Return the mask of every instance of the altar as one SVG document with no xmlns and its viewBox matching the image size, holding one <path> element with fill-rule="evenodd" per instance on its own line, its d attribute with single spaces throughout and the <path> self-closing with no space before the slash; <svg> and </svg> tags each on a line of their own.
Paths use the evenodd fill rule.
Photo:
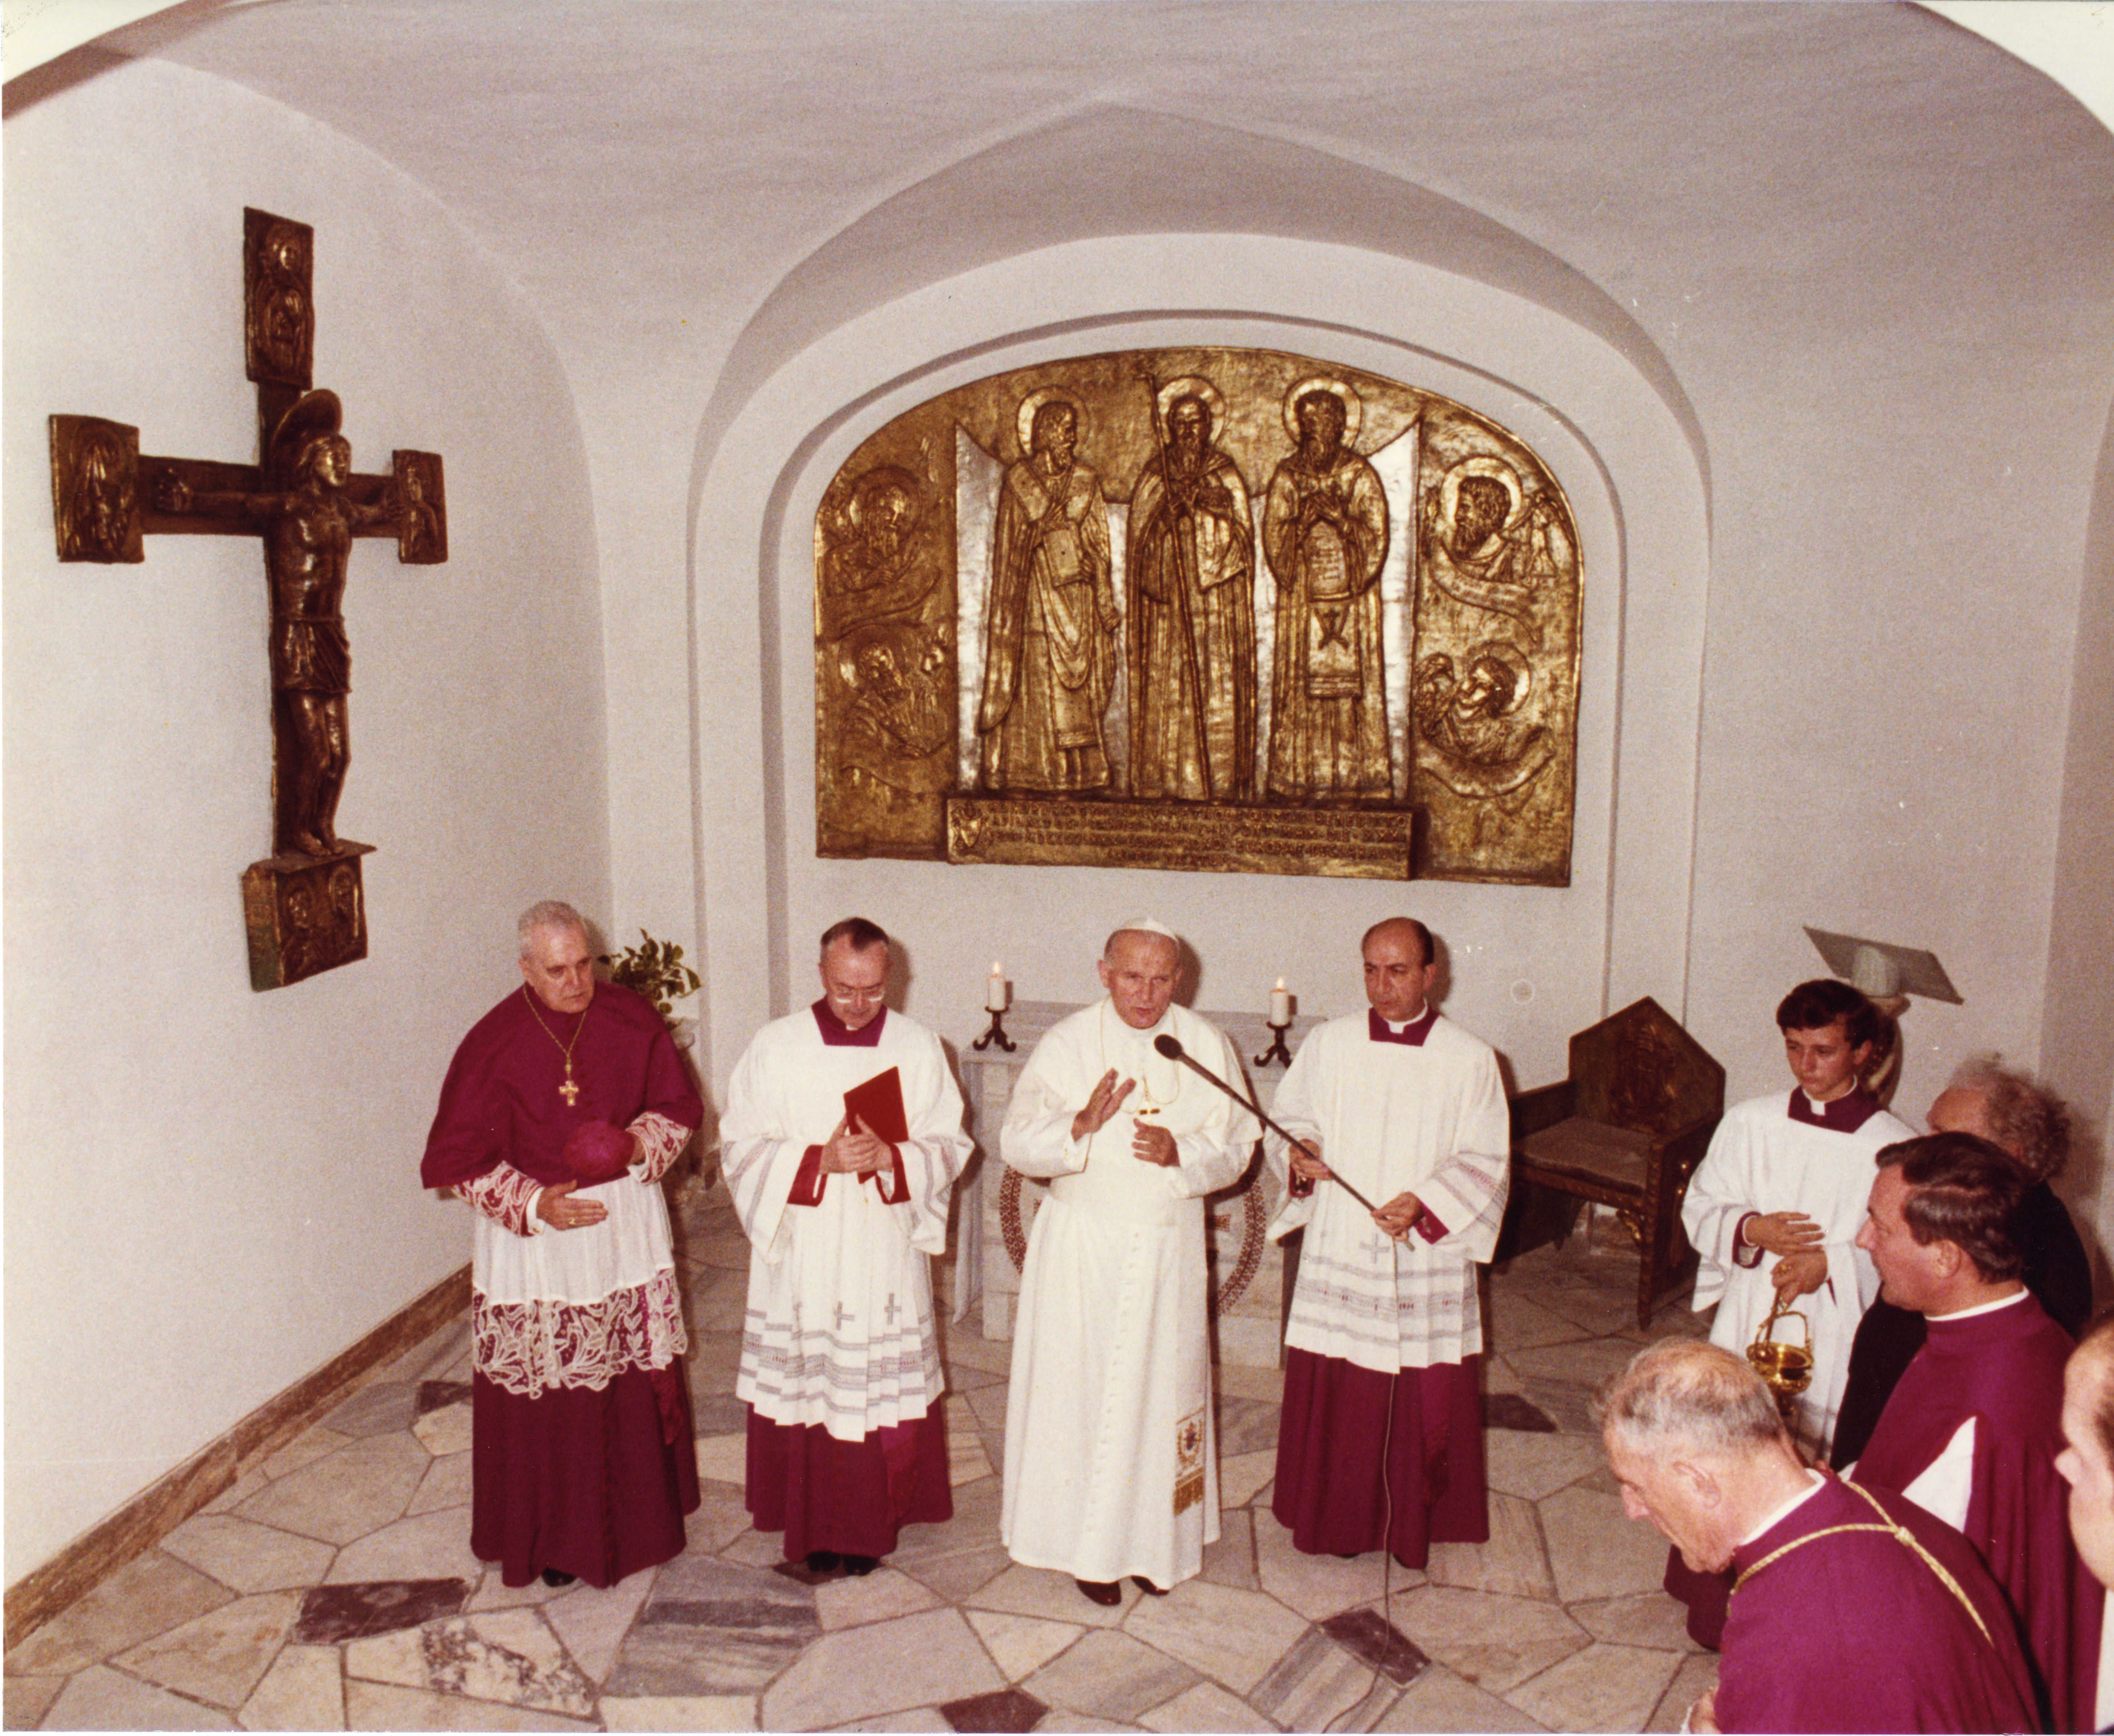
<svg viewBox="0 0 2114 1736">
<path fill-rule="evenodd" d="M 1007 1168 L 999 1152 L 1000 1134 L 1018 1075 L 1042 1036 L 1076 1005 L 1023 1001 L 1008 1011 L 1004 1024 L 1015 1050 L 963 1048 L 958 1057 L 968 1106 L 968 1125 L 979 1152 L 957 1195 L 952 1316 L 960 1321 L 980 1308 L 981 1331 L 988 1340 L 1011 1339 L 1030 1225 L 1048 1185 Z M 1206 1244 L 1215 1363 L 1274 1367 L 1279 1359 L 1290 1256 L 1264 1234 L 1283 1199 L 1281 1138 L 1267 1133 L 1238 1183 L 1206 1198 Z M 1273 1036 L 1261 1014 L 1199 1010 L 1200 1015 L 1223 1031 L 1240 1057 L 1245 1077 L 1229 1082 L 1246 1088 L 1266 1111 L 1271 1109 L 1285 1064 L 1258 1065 Z M 1292 1051 L 1320 1019 L 1302 1016 L 1284 1034 Z"/>
</svg>

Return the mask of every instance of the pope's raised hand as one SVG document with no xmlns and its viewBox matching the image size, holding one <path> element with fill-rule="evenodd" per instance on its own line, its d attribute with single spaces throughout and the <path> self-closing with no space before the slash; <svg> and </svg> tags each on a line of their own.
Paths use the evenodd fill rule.
<svg viewBox="0 0 2114 1736">
<path fill-rule="evenodd" d="M 1136 1079 L 1123 1079 L 1119 1084 L 1117 1070 L 1111 1069 L 1097 1082 L 1085 1106 L 1073 1116 L 1070 1135 L 1074 1141 L 1084 1139 L 1098 1131 L 1115 1113 L 1136 1086 Z"/>
<path fill-rule="evenodd" d="M 1322 1160 L 1320 1143 L 1317 1139 L 1306 1139 L 1288 1147 L 1290 1166 L 1294 1175 L 1303 1180 L 1316 1182 L 1330 1178 L 1332 1172 Z"/>
</svg>

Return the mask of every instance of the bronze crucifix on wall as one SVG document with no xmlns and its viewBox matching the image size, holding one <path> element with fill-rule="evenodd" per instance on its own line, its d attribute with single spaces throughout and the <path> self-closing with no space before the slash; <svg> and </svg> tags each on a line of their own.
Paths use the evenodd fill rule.
<svg viewBox="0 0 2114 1736">
<path fill-rule="evenodd" d="M 394 536 L 400 563 L 442 564 L 448 553 L 443 474 L 438 454 L 396 450 L 389 475 L 354 474 L 336 395 L 313 388 L 313 228 L 259 210 L 245 209 L 246 378 L 257 384 L 260 462 L 249 465 L 140 455 L 138 428 L 96 417 L 54 415 L 49 419 L 57 543 L 62 561 L 141 562 L 144 534 L 221 534 L 261 538 L 271 602 L 268 647 L 274 740 L 272 855 L 247 868 L 242 881 L 253 989 L 278 987 L 367 955 L 367 931 L 360 859 L 374 847 L 338 837 L 334 818 L 350 760 L 348 712 L 351 660 L 341 608 L 353 538 Z"/>
</svg>

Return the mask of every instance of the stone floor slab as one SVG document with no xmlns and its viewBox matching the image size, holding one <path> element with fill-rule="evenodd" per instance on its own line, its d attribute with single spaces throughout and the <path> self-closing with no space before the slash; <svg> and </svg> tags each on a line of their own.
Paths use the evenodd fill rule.
<svg viewBox="0 0 2114 1736">
<path fill-rule="evenodd" d="M 460 1612 L 470 1597 L 474 1583 L 460 1578 L 418 1581 L 384 1581 L 318 1587 L 305 1594 L 291 1638 L 293 1643 L 332 1644 L 415 1626 Z"/>
<path fill-rule="evenodd" d="M 1219 1476 L 1221 1504 L 1224 1508 L 1245 1507 L 1252 1500 L 1257 1491 L 1270 1482 L 1274 1475 L 1276 1454 L 1273 1448 L 1241 1454 L 1221 1455 Z"/>
<path fill-rule="evenodd" d="M 1463 1680 L 1499 1695 L 1584 1648 L 1592 1639 L 1560 1605 L 1541 1600 L 1480 1593 L 1454 1587 L 1428 1586 L 1395 1600 L 1392 1610 L 1396 1624 L 1429 1655 Z"/>
<path fill-rule="evenodd" d="M 1221 1512 L 1221 1534 L 1219 1540 L 1205 1546 L 1199 1578 L 1211 1583 L 1244 1591 L 1259 1590 L 1260 1583 L 1254 1546 L 1254 1516 L 1249 1510 L 1236 1508 Z"/>
<path fill-rule="evenodd" d="M 1647 1732 L 1679 1732 L 1686 1728 L 1689 1710 L 1703 1693 L 1714 1690 L 1719 1674 L 1718 1656 L 1700 1651 L 1686 1657 L 1662 1696 L 1651 1719 L 1643 1726 Z"/>
<path fill-rule="evenodd" d="M 301 1598 L 294 1592 L 281 1591 L 246 1596 L 196 1617 L 123 1652 L 112 1660 L 130 1673 L 195 1700 L 234 1711 L 248 1699 L 289 1636 L 300 1610 Z"/>
<path fill-rule="evenodd" d="M 445 1619 L 416 1628 L 351 1642 L 344 1650 L 347 1679 L 378 1682 L 581 1719 L 594 1716 L 594 1688 L 536 1610 L 518 1610 Z"/>
<path fill-rule="evenodd" d="M 460 1578 L 475 1582 L 483 1568 L 469 1546 L 470 1514 L 467 1506 L 434 1510 L 387 1524 L 341 1549 L 324 1583 Z"/>
<path fill-rule="evenodd" d="M 326 1457 L 348 1445 L 351 1438 L 319 1424 L 312 1427 L 267 1458 L 261 1466 L 268 1478 L 274 1482 Z"/>
<path fill-rule="evenodd" d="M 633 1574 L 606 1590 L 579 1583 L 542 1608 L 543 1616 L 585 1677 L 600 1684 L 612 1669 L 625 1637 L 657 1581 L 657 1570 L 647 1569 Z"/>
<path fill-rule="evenodd" d="M 345 1697 L 341 1654 L 335 1647 L 288 1646 L 282 1649 L 238 1713 L 236 1721 L 245 1729 L 263 1731 L 304 1731 L 337 1730 L 345 1729 Z"/>
<path fill-rule="evenodd" d="M 1620 1598 L 1576 1603 L 1570 1607 L 1570 1614 L 1593 1638 L 1621 1643 L 1688 1653 L 1700 1651 L 1686 1633 L 1686 1607 L 1658 1588 Z"/>
<path fill-rule="evenodd" d="M 968 1610 L 963 1614 L 1009 1682 L 1018 1682 L 1028 1676 L 1073 1643 L 1087 1629 L 1076 1624 L 1045 1619 L 999 1610 Z"/>
<path fill-rule="evenodd" d="M 1575 1486 L 1539 1504 L 1557 1593 L 1566 1604 L 1623 1596 L 1659 1588 L 1663 1576 L 1668 1550 L 1664 1538 L 1650 1524 L 1626 1519 L 1619 1495 Z"/>
<path fill-rule="evenodd" d="M 1384 1614 L 1374 1608 L 1344 1611 L 1319 1624 L 1323 1632 L 1363 1663 L 1376 1670 L 1398 1687 L 1406 1686 L 1427 1667 L 1430 1659 Z"/>
<path fill-rule="evenodd" d="M 1643 1729 L 1680 1666 L 1680 1658 L 1668 1652 L 1597 1642 L 1507 1693 L 1506 1699 L 1549 1727 L 1576 1731 L 1633 1731 Z"/>
<path fill-rule="evenodd" d="M 468 1508 L 473 1496 L 473 1456 L 466 1452 L 435 1458 L 407 1505 L 405 1516 L 414 1516 L 446 1508 Z"/>
<path fill-rule="evenodd" d="M 1554 1596 L 1555 1587 L 1535 1505 L 1514 1496 L 1493 1493 L 1489 1499 L 1490 1537 L 1483 1544 L 1436 1543 L 1431 1546 L 1426 1573 L 1431 1583 L 1509 1596 L 1547 1598 Z"/>
<path fill-rule="evenodd" d="M 816 1609 L 825 1631 L 835 1631 L 913 1614 L 935 1607 L 940 1601 L 920 1582 L 884 1565 L 867 1576 L 846 1576 L 831 1580 L 816 1587 Z"/>
<path fill-rule="evenodd" d="M 385 1382 L 361 1388 L 334 1408 L 320 1420 L 323 1427 L 354 1439 L 400 1431 L 410 1427 L 419 1415 L 419 1387 L 410 1382 Z"/>
<path fill-rule="evenodd" d="M 602 1727 L 595 1723 L 531 1710 L 396 1686 L 355 1680 L 346 1683 L 347 1728 L 374 1731 L 593 1731 Z"/>
<path fill-rule="evenodd" d="M 959 1610 L 943 1609 L 828 1635 L 818 1639 L 763 1697 L 760 1712 L 766 1728 L 787 1729 L 815 1729 L 917 1706 L 933 1706 L 1003 1688 L 1007 1685 Z"/>
<path fill-rule="evenodd" d="M 66 1730 L 121 1730 L 231 1729 L 238 1728 L 230 1715 L 176 1693 L 148 1685 L 107 1665 L 97 1664 L 72 1676 L 46 1714 L 43 1728 Z"/>
<path fill-rule="evenodd" d="M 1045 1702 L 1018 1688 L 1008 1688 L 948 1702 L 937 1708 L 948 1729 L 958 1732 L 1023 1733 L 1033 1729 L 1050 1709 Z"/>
<path fill-rule="evenodd" d="M 448 1405 L 419 1416 L 411 1431 L 430 1453 L 437 1457 L 469 1453 L 472 1444 L 472 1411 L 468 1403 Z"/>
<path fill-rule="evenodd" d="M 1282 1404 L 1277 1400 L 1229 1395 L 1222 1388 L 1218 1399 L 1217 1439 L 1220 1458 L 1239 1457 L 1258 1452 L 1275 1452 Z"/>
<path fill-rule="evenodd" d="M 1123 1630 L 1239 1694 L 1247 1694 L 1306 1630 L 1307 1623 L 1274 1598 L 1257 1591 L 1241 1591 L 1192 1578 L 1160 1598 L 1142 1598 L 1128 1615 Z M 1079 1709 L 1131 1715 L 1105 1706 L 1085 1706 L 1068 1701 Z"/>
<path fill-rule="evenodd" d="M 759 1729 L 755 1699 L 748 1696 L 667 1697 L 624 1697 L 605 1695 L 599 1703 L 604 1727 L 611 1732 L 753 1731 Z"/>
<path fill-rule="evenodd" d="M 1387 1588 L 1397 1592 L 1425 1582 L 1425 1574 L 1391 1564 L 1379 1550 L 1350 1560 L 1300 1553 L 1293 1544 L 1291 1533 L 1264 1509 L 1252 1510 L 1258 1570 L 1262 1589 L 1310 1621 L 1378 1600 Z"/>
<path fill-rule="evenodd" d="M 1605 1462 L 1597 1441 L 1562 1433 L 1492 1431 L 1485 1436 L 1486 1478 L 1490 1489 L 1536 1502 L 1590 1474 Z"/>
<path fill-rule="evenodd" d="M 35 1727 L 66 1684 L 67 1679 L 62 1676 L 8 1676 L 4 1679 L 4 1688 L 0 1690 L 4 1703 L 4 1727 L 9 1730 L 26 1729 Z"/>
<path fill-rule="evenodd" d="M 1111 1628 L 1120 1624 L 1130 1603 L 1141 1596 L 1127 1580 L 1120 1586 L 1121 1603 L 1113 1606 L 1100 1605 L 1082 1596 L 1072 1576 L 1014 1564 L 962 1601 L 973 1607 L 1000 1610 L 1096 1628 Z"/>
<path fill-rule="evenodd" d="M 397 1432 L 351 1441 L 277 1478 L 237 1509 L 242 1517 L 337 1545 L 350 1544 L 401 1516 L 431 1464 L 431 1455 L 408 1432 Z"/>
<path fill-rule="evenodd" d="M 226 1514 L 200 1514 L 185 1522 L 161 1541 L 161 1549 L 207 1573 L 238 1593 L 252 1593 L 307 1587 L 320 1583 L 336 1555 L 334 1546 Z"/>
<path fill-rule="evenodd" d="M 949 1484 L 955 1487 L 995 1475 L 993 1463 L 980 1434 L 949 1434 L 947 1438 Z"/>
<path fill-rule="evenodd" d="M 1169 1733 L 1206 1731 L 1231 1733 L 1274 1733 L 1279 1727 L 1252 1710 L 1247 1703 L 1215 1683 L 1206 1681 L 1162 1705 L 1142 1714 L 1137 1722 L 1145 1729 Z"/>
<path fill-rule="evenodd" d="M 6 1668 L 9 1674 L 66 1675 L 74 1673 L 191 1618 L 233 1601 L 229 1590 L 190 1565 L 155 1549 L 135 1560 L 27 1638 L 6 1656 Z"/>
<path fill-rule="evenodd" d="M 761 1691 L 794 1663 L 821 1633 L 812 1591 L 769 1570 L 685 1555 L 662 1565 L 651 1593 L 619 1653 L 605 1691 L 619 1696 L 714 1699 Z"/>
<path fill-rule="evenodd" d="M 1463 1680 L 1436 1663 L 1407 1689 L 1370 1728 L 1376 1732 L 1519 1732 L 1546 1729 L 1508 1702 Z"/>
<path fill-rule="evenodd" d="M 1316 1628 L 1309 1628 L 1246 1697 L 1249 1706 L 1288 1730 L 1321 1730 L 1372 1692 L 1377 1672 L 1358 1660 Z"/>
<path fill-rule="evenodd" d="M 1055 1709 L 1133 1724 L 1140 1715 L 1196 1685 L 1200 1673 L 1174 1656 L 1124 1632 L 1096 1631 L 1082 1636 L 1077 1644 L 1023 1683 L 1021 1687 Z"/>
<path fill-rule="evenodd" d="M 730 1433 L 698 1438 L 694 1445 L 698 1477 L 739 1486 L 745 1485 L 747 1458 L 747 1437 L 745 1433 Z"/>
</svg>

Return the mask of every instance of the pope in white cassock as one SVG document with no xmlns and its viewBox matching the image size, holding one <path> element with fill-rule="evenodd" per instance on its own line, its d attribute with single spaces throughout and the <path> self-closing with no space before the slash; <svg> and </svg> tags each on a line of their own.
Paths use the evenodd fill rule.
<svg viewBox="0 0 2114 1736">
<path fill-rule="evenodd" d="M 1494 1051 L 1427 1004 L 1437 972 L 1430 934 L 1419 922 L 1397 917 L 1375 925 L 1361 943 L 1368 1013 L 1329 1021 L 1306 1037 L 1275 1097 L 1275 1119 L 1310 1148 L 1292 1152 L 1289 1194 L 1270 1234 L 1306 1230 L 1286 1334 L 1286 1376 L 1271 1510 L 1303 1553 L 1352 1555 L 1384 1546 L 1407 1567 L 1424 1568 L 1431 1541 L 1487 1541 L 1489 1528 L 1480 1401 L 1481 1333 L 1476 1267 L 1491 1258 L 1507 1201 L 1510 1141 L 1507 1104 Z"/>
<path fill-rule="evenodd" d="M 886 934 L 862 918 L 836 923 L 821 937 L 821 1000 L 763 1028 L 734 1070 L 722 1129 L 725 1176 L 753 1252 L 737 1395 L 748 1404 L 747 1502 L 759 1531 L 785 1530 L 785 1555 L 817 1572 L 867 1573 L 895 1547 L 900 1524 L 945 1521 L 953 1515 L 928 1257 L 944 1248 L 949 1190 L 969 1152 L 960 1095 L 937 1037 L 883 1005 L 891 954 Z"/>
<path fill-rule="evenodd" d="M 1179 978 L 1179 939 L 1161 923 L 1140 918 L 1111 933 L 1097 969 L 1107 996 L 1058 1023 L 1040 1042 L 1015 1087 L 1001 1135 L 1002 1157 L 1015 1170 L 1051 1183 L 1033 1221 L 1023 1276 L 1009 1393 L 1001 1537 L 1016 1561 L 1072 1574 L 1091 1601 L 1117 1605 L 1126 1575 L 1155 1596 L 1200 1572 L 1203 1547 L 1219 1536 L 1218 1486 L 1210 1388 L 1204 1198 L 1237 1180 L 1253 1152 L 1260 1124 L 1225 1094 L 1153 1047 L 1166 1033 L 1221 1079 L 1238 1082 L 1238 1058 L 1219 1031 L 1172 1000 Z"/>
</svg>

